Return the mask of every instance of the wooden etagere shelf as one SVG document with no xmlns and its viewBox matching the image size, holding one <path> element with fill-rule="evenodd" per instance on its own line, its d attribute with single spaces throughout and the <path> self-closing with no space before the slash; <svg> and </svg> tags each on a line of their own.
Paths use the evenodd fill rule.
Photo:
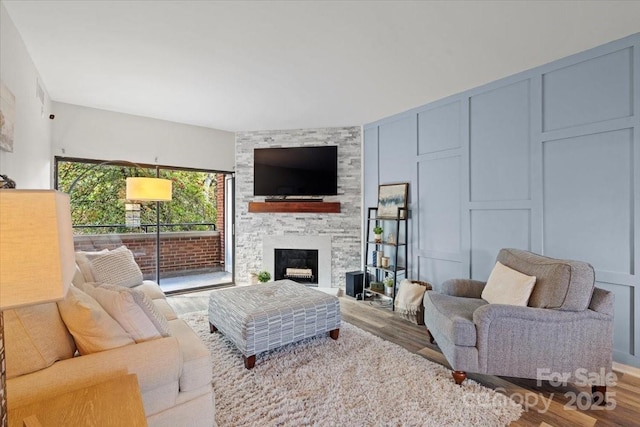
<svg viewBox="0 0 640 427">
<path fill-rule="evenodd" d="M 378 296 L 391 300 L 390 307 L 393 311 L 399 279 L 398 275 L 406 278 L 408 258 L 407 249 L 408 245 L 407 238 L 408 234 L 407 223 L 409 212 L 406 208 L 399 208 L 396 218 L 381 218 L 377 216 L 378 211 L 377 207 L 369 207 L 367 216 L 365 253 L 363 257 L 366 261 L 364 265 L 365 276 L 363 297 L 364 301 L 371 297 Z M 371 239 L 375 226 L 380 226 L 388 231 L 385 238 L 389 239 L 389 230 L 394 233 L 394 241 Z M 382 282 L 387 278 L 392 278 L 391 294 L 373 288 L 371 281 Z M 379 252 L 389 259 L 389 265 L 384 267 L 378 264 L 374 256 Z M 400 261 L 404 265 L 398 265 Z"/>
<path fill-rule="evenodd" d="M 249 212 L 254 213 L 340 213 L 340 202 L 307 202 L 297 201 L 295 202 L 249 202 Z"/>
</svg>

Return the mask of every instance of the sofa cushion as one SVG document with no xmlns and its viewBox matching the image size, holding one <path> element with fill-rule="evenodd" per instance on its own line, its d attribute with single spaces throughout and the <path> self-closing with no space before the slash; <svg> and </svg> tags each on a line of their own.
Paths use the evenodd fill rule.
<svg viewBox="0 0 640 427">
<path fill-rule="evenodd" d="M 134 340 L 130 336 L 94 299 L 74 286 L 71 286 L 65 299 L 57 303 L 62 319 L 74 338 L 77 348 L 81 355 L 89 354 L 123 346 L 133 344 Z"/>
<path fill-rule="evenodd" d="M 571 311 L 582 311 L 587 308 L 591 298 L 595 284 L 595 274 L 592 266 L 584 262 L 549 258 L 526 251 L 517 249 L 501 249 L 496 260 L 511 268 L 530 276 L 536 276 L 536 284 L 529 299 L 528 306 L 540 308 L 548 308 Z"/>
<path fill-rule="evenodd" d="M 504 265 L 497 261 L 489 277 L 481 295 L 483 299 L 492 304 L 505 304 L 522 306 L 526 306 L 536 281 L 536 277 L 523 274 Z"/>
<path fill-rule="evenodd" d="M 4 335 L 7 379 L 9 379 L 43 369 L 50 366 L 57 361 L 72 358 L 76 350 L 75 344 L 71 335 L 61 319 L 56 303 L 47 303 L 4 311 Z"/>
<path fill-rule="evenodd" d="M 93 273 L 94 281 L 122 286 L 130 287 L 138 285 L 143 282 L 143 275 L 133 256 L 132 252 L 124 245 L 91 260 L 91 266 Z"/>
<path fill-rule="evenodd" d="M 211 357 L 208 349 L 183 319 L 176 319 L 169 322 L 173 337 L 178 339 L 182 356 L 183 366 L 179 381 L 180 387 L 180 392 L 185 392 L 197 389 L 205 385 L 211 385 L 212 369 Z"/>
<path fill-rule="evenodd" d="M 427 323 L 429 330 L 436 330 L 447 336 L 450 341 L 455 345 L 464 346 L 476 346 L 476 328 L 473 322 L 473 313 L 478 307 L 488 304 L 483 299 L 459 297 L 441 294 L 434 291 L 427 291 L 424 296 L 425 318 L 425 324 L 427 317 L 431 320 Z"/>
<path fill-rule="evenodd" d="M 91 296 L 105 309 L 109 315 L 117 321 L 123 328 L 137 343 L 160 338 L 162 335 L 147 313 L 141 306 L 141 300 L 144 295 L 140 292 L 134 291 L 128 288 L 112 285 L 104 285 L 84 290 Z"/>
</svg>

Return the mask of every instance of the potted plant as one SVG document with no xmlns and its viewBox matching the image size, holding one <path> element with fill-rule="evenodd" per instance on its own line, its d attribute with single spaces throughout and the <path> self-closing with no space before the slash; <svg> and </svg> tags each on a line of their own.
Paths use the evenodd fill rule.
<svg viewBox="0 0 640 427">
<path fill-rule="evenodd" d="M 376 243 L 380 243 L 382 242 L 382 238 L 383 228 L 379 226 L 375 226 L 373 229 L 374 235 L 374 239 Z"/>
<path fill-rule="evenodd" d="M 269 272 L 265 271 L 260 271 L 258 274 L 258 280 L 260 283 L 264 283 L 268 282 L 271 278 L 271 276 Z"/>
<path fill-rule="evenodd" d="M 385 286 L 385 295 L 389 296 L 393 296 L 394 278 L 390 273 L 384 280 L 383 282 Z"/>
</svg>

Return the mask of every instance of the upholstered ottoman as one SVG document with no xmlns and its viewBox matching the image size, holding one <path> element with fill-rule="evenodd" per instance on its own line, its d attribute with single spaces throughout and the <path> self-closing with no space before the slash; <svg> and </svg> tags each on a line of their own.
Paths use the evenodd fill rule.
<svg viewBox="0 0 640 427">
<path fill-rule="evenodd" d="M 289 280 L 273 282 L 248 286 L 229 288 L 211 292 L 209 300 L 209 319 L 211 332 L 220 331 L 236 345 L 243 355 L 246 369 L 251 369 L 255 365 L 256 355 L 262 352 L 274 349 L 287 344 L 328 332 L 331 338 L 338 339 L 341 318 L 338 298 Z"/>
</svg>

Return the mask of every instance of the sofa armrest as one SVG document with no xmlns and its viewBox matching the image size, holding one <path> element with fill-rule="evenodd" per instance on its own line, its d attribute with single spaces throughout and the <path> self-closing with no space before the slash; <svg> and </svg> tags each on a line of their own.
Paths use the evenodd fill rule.
<svg viewBox="0 0 640 427">
<path fill-rule="evenodd" d="M 504 318 L 526 321 L 532 321 L 539 322 L 542 327 L 544 324 L 555 325 L 568 322 L 578 322 L 590 319 L 606 321 L 613 320 L 611 315 L 590 310 L 586 310 L 578 312 L 520 306 L 500 304 L 487 304 L 476 309 L 473 315 L 474 323 L 480 328 L 484 324 Z"/>
<path fill-rule="evenodd" d="M 26 405 L 58 394 L 62 391 L 73 391 L 129 373 L 137 374 L 141 392 L 154 389 L 166 384 L 176 383 L 176 396 L 178 391 L 178 380 L 181 374 L 182 356 L 176 337 L 168 337 L 81 356 L 57 362 L 45 369 L 17 377 L 7 381 L 8 408 Z"/>
<path fill-rule="evenodd" d="M 613 316 L 588 309 L 576 312 L 540 308 L 495 304 L 486 304 L 474 310 L 473 318 L 477 332 L 477 344 L 479 365 L 482 373 L 527 378 L 539 378 L 539 369 L 548 369 L 569 375 L 568 382 L 574 382 L 578 368 L 597 373 L 602 369 L 611 371 L 613 324 Z"/>
<path fill-rule="evenodd" d="M 589 307 L 590 310 L 601 313 L 607 314 L 613 316 L 614 314 L 614 303 L 615 297 L 613 293 L 596 287 L 593 292 L 591 301 Z"/>
<path fill-rule="evenodd" d="M 449 279 L 441 284 L 440 288 L 440 292 L 447 295 L 471 298 L 480 298 L 486 282 L 468 279 Z"/>
</svg>

